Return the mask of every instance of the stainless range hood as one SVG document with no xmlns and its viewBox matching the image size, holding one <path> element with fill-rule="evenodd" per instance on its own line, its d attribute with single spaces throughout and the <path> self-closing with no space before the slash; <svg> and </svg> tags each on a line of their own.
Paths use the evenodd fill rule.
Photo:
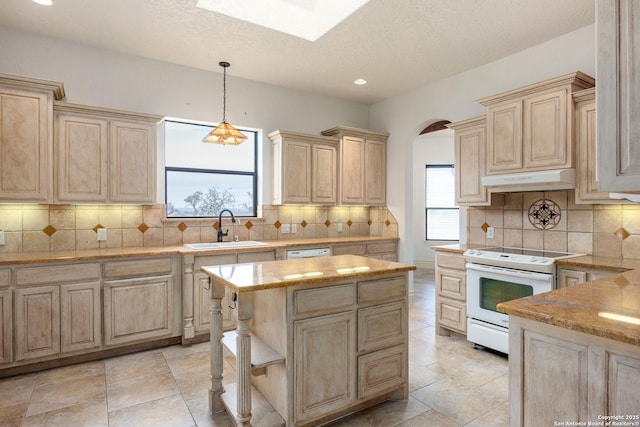
<svg viewBox="0 0 640 427">
<path fill-rule="evenodd" d="M 493 192 L 509 192 L 532 191 L 545 191 L 575 189 L 575 168 L 562 169 L 536 171 L 497 175 L 492 175 L 486 176 L 481 179 L 482 186 L 487 187 Z"/>
</svg>

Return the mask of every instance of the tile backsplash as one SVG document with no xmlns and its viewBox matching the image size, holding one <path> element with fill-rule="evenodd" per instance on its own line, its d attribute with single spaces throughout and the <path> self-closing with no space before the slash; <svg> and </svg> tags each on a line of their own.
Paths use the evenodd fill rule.
<svg viewBox="0 0 640 427">
<path fill-rule="evenodd" d="M 0 246 L 0 253 L 11 252 L 60 251 L 100 248 L 178 245 L 189 243 L 211 242 L 216 240 L 218 223 L 217 219 L 165 219 L 164 205 L 62 205 L 0 204 L 0 228 L 5 234 L 5 245 Z M 397 221 L 386 207 L 310 206 L 262 206 L 261 216 L 257 218 L 238 218 L 239 223 L 232 224 L 229 216 L 225 215 L 222 220 L 223 230 L 229 229 L 229 236 L 224 239 L 231 240 L 236 233 L 240 240 L 283 240 L 297 238 L 375 236 L 398 237 Z M 297 233 L 282 234 L 282 224 L 296 224 Z M 100 243 L 97 239 L 97 228 L 107 228 L 107 240 Z M 338 224 L 342 224 L 342 231 L 338 233 Z"/>
<path fill-rule="evenodd" d="M 467 243 L 491 246 L 511 246 L 589 254 L 594 256 L 617 257 L 640 259 L 640 204 L 579 205 L 574 203 L 574 191 L 568 191 L 508 193 L 503 206 L 471 207 L 467 210 Z M 530 221 L 529 214 L 530 207 L 537 201 L 543 199 L 550 200 L 559 206 L 560 218 L 554 228 L 540 229 L 536 228 L 534 220 Z M 494 227 L 494 238 L 488 239 L 486 230 L 489 227 Z"/>
</svg>

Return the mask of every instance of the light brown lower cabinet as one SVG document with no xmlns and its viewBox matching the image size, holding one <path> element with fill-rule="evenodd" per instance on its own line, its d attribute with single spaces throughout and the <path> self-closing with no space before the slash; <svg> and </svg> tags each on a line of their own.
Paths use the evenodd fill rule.
<svg viewBox="0 0 640 427">
<path fill-rule="evenodd" d="M 13 315 L 12 292 L 10 289 L 0 291 L 0 364 L 11 362 L 13 357 Z"/>
<path fill-rule="evenodd" d="M 448 335 L 452 331 L 466 335 L 467 324 L 466 307 L 466 273 L 465 260 L 462 255 L 450 253 L 441 253 L 436 254 L 436 332 L 440 335 Z"/>
<path fill-rule="evenodd" d="M 569 421 L 586 425 L 590 422 L 602 422 L 605 415 L 638 416 L 640 397 L 640 353 L 637 346 L 512 316 L 509 320 L 509 369 L 510 423 L 511 427 L 550 426 Z M 628 418 L 629 422 L 639 422 L 637 418 Z"/>
<path fill-rule="evenodd" d="M 104 282 L 104 314 L 105 346 L 141 341 L 146 339 L 170 336 L 173 329 L 173 318 L 174 304 L 172 275 Z"/>
<path fill-rule="evenodd" d="M 61 320 L 61 354 L 101 348 L 102 342 L 102 321 L 101 298 L 101 287 L 99 281 L 94 283 L 68 284 L 60 286 Z"/>
<path fill-rule="evenodd" d="M 15 301 L 16 361 L 40 358 L 60 354 L 60 305 L 59 286 L 41 286 L 15 290 Z"/>
</svg>

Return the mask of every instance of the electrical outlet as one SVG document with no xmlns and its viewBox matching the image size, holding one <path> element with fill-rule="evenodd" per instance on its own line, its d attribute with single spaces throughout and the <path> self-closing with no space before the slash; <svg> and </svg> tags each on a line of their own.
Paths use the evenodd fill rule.
<svg viewBox="0 0 640 427">
<path fill-rule="evenodd" d="M 343 225 L 342 223 L 338 223 L 337 226 L 337 232 L 339 233 L 343 232 Z"/>
<path fill-rule="evenodd" d="M 495 232 L 494 227 L 488 227 L 487 230 L 487 235 L 486 237 L 490 239 L 494 239 L 495 237 Z"/>
<path fill-rule="evenodd" d="M 5 245 L 5 235 L 3 230 L 0 230 L 0 245 Z"/>
<path fill-rule="evenodd" d="M 107 239 L 107 229 L 105 228 L 98 228 L 97 231 L 97 240 L 100 241 L 106 241 Z"/>
<path fill-rule="evenodd" d="M 295 223 L 291 225 L 291 233 L 293 234 L 297 233 L 297 223 L 296 225 Z"/>
<path fill-rule="evenodd" d="M 290 224 L 282 224 L 280 229 L 282 234 L 289 234 L 290 232 Z"/>
</svg>

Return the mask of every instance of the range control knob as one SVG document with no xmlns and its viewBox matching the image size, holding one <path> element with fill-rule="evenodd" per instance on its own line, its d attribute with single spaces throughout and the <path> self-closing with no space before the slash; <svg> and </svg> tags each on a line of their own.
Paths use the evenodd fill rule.
<svg viewBox="0 0 640 427">
<path fill-rule="evenodd" d="M 538 261 L 538 258 L 536 257 L 531 257 L 530 260 L 530 262 L 534 262 L 534 263 Z"/>
</svg>

